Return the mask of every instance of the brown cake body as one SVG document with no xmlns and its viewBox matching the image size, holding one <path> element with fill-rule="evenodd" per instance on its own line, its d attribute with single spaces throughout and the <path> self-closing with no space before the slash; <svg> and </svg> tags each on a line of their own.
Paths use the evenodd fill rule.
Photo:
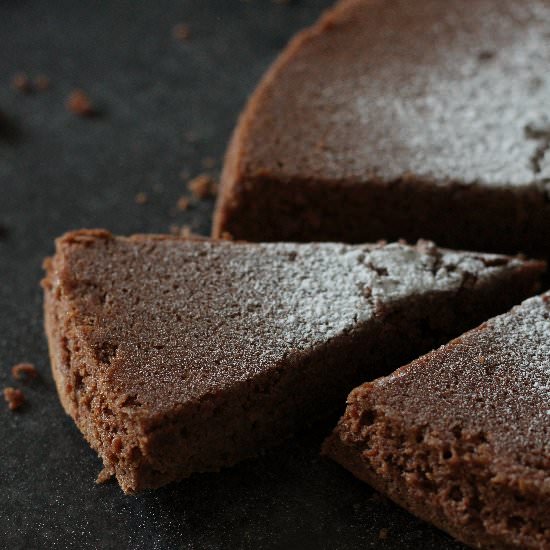
<svg viewBox="0 0 550 550">
<path fill-rule="evenodd" d="M 52 367 L 62 404 L 126 492 L 156 487 L 199 471 L 215 470 L 256 454 L 260 448 L 280 441 L 298 429 L 336 409 L 349 390 L 367 376 L 378 376 L 409 359 L 533 293 L 543 265 L 500 256 L 444 251 L 425 241 L 419 245 L 247 244 L 146 236 L 118 239 L 103 231 L 81 231 L 59 238 L 55 256 L 46 262 L 45 312 Z"/>
<path fill-rule="evenodd" d="M 227 154 L 215 220 L 214 236 L 228 233 L 239 239 L 262 241 L 275 240 L 369 242 L 382 238 L 390 240 L 428 238 L 450 248 L 515 253 L 519 251 L 538 257 L 550 257 L 550 81 L 547 68 L 550 64 L 550 5 L 547 0 L 418 0 L 343 0 L 314 26 L 298 35 L 266 75 L 242 115 Z"/>
<path fill-rule="evenodd" d="M 362 479 L 418 516 L 433 523 L 469 545 L 486 548 L 550 548 L 550 293 L 526 301 L 509 313 L 493 319 L 387 377 L 357 388 L 350 394 L 346 411 L 334 433 L 325 443 L 324 452 Z"/>
</svg>

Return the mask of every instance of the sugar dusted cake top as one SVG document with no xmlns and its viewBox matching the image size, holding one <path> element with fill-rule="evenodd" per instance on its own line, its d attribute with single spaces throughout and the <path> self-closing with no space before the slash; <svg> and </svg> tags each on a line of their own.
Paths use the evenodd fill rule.
<svg viewBox="0 0 550 550">
<path fill-rule="evenodd" d="M 440 184 L 455 182 L 492 186 L 532 186 L 547 192 L 550 173 L 550 82 L 547 69 L 550 63 L 550 4 L 545 0 L 442 0 L 343 0 L 314 26 L 296 38 L 264 80 L 243 117 L 234 155 L 240 171 L 250 177 L 266 175 L 284 181 L 299 178 L 322 180 L 382 181 L 411 177 Z"/>
<path fill-rule="evenodd" d="M 500 256 L 446 251 L 426 241 L 414 246 L 396 243 L 384 245 L 302 244 L 254 244 L 188 240 L 165 237 L 143 236 L 116 238 L 104 231 L 70 233 L 57 241 L 57 253 L 49 265 L 48 283 L 62 302 L 59 308 L 73 319 L 79 341 L 93 350 L 106 391 L 154 411 L 172 407 L 240 381 L 248 380 L 292 354 L 303 352 L 374 319 L 382 307 L 419 295 L 459 289 L 524 266 L 521 260 Z"/>
</svg>

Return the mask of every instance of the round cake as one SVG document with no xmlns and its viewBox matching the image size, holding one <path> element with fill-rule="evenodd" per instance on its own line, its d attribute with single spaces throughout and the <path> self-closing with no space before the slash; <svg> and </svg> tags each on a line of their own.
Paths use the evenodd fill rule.
<svg viewBox="0 0 550 550">
<path fill-rule="evenodd" d="M 425 237 L 445 246 L 550 257 L 550 39 L 550 2 L 546 0 L 420 0 L 342 0 L 318 22 L 295 38 L 265 76 L 242 115 L 228 150 L 213 232 L 250 240 L 338 240 L 354 242 L 404 238 L 412 241 Z"/>
</svg>

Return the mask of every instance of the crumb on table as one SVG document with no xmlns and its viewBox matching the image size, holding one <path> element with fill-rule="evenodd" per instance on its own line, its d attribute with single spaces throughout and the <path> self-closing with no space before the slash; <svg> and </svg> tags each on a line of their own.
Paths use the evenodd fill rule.
<svg viewBox="0 0 550 550">
<path fill-rule="evenodd" d="M 15 380 L 29 381 L 36 378 L 39 374 L 33 364 L 22 362 L 24 363 L 19 363 L 13 366 L 11 370 L 12 376 Z"/>
<path fill-rule="evenodd" d="M 211 176 L 207 174 L 200 174 L 188 182 L 188 188 L 195 197 L 199 199 L 204 199 L 216 195 L 217 191 L 217 184 Z"/>
<path fill-rule="evenodd" d="M 34 87 L 39 91 L 44 91 L 50 88 L 50 80 L 46 75 L 40 74 L 34 79 Z"/>
<path fill-rule="evenodd" d="M 190 39 L 191 34 L 189 25 L 185 23 L 179 23 L 174 26 L 172 30 L 172 34 L 175 39 L 179 41 L 186 41 Z"/>
<path fill-rule="evenodd" d="M 201 159 L 201 164 L 203 168 L 208 169 L 213 169 L 217 164 L 217 160 L 213 157 L 205 157 Z"/>
<path fill-rule="evenodd" d="M 138 192 L 135 197 L 134 200 L 136 204 L 143 205 L 147 203 L 148 203 L 149 199 L 148 195 L 144 192 Z"/>
<path fill-rule="evenodd" d="M 11 387 L 6 387 L 3 391 L 4 397 L 8 405 L 9 409 L 13 411 L 17 410 L 24 404 L 25 400 L 23 392 L 21 390 Z"/>
<path fill-rule="evenodd" d="M 189 197 L 185 196 L 181 196 L 178 200 L 177 202 L 177 206 L 178 210 L 183 211 L 189 210 L 188 209 L 190 205 L 190 201 Z"/>
<path fill-rule="evenodd" d="M 32 85 L 30 80 L 28 76 L 24 73 L 21 72 L 16 74 L 12 77 L 11 84 L 12 88 L 17 91 L 23 93 L 30 93 L 32 90 Z"/>
<path fill-rule="evenodd" d="M 82 89 L 75 89 L 69 94 L 66 105 L 68 111 L 78 116 L 85 117 L 89 117 L 95 115 L 97 112 L 87 94 Z"/>
<path fill-rule="evenodd" d="M 379 530 L 378 538 L 381 540 L 385 540 L 387 539 L 389 534 L 389 530 L 387 528 L 383 528 Z"/>
</svg>

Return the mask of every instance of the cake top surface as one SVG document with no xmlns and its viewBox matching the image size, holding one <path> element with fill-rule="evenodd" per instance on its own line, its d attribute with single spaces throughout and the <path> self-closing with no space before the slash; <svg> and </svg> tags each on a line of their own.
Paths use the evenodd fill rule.
<svg viewBox="0 0 550 550">
<path fill-rule="evenodd" d="M 550 2 L 546 0 L 418 0 L 342 0 L 314 26 L 296 37 L 262 81 L 242 118 L 233 149 L 238 174 L 250 177 L 269 176 L 284 180 L 305 178 L 323 181 L 388 181 L 405 178 L 440 184 L 451 182 L 502 187 L 532 186 L 550 194 L 550 72 Z"/>
<path fill-rule="evenodd" d="M 427 425 L 441 434 L 457 427 L 465 434 L 483 434 L 483 438 L 492 444 L 499 457 L 540 467 L 541 461 L 549 467 L 550 449 L 550 292 L 527 300 L 506 314 L 494 318 L 450 343 L 404 367 L 388 377 L 377 380 L 372 386 L 377 402 L 399 413 L 407 424 L 418 426 Z"/>
<path fill-rule="evenodd" d="M 430 242 L 419 242 L 415 247 L 403 244 L 349 245 L 331 243 L 295 244 L 252 244 L 217 241 L 197 241 L 155 236 L 115 237 L 103 231 L 84 231 L 68 234 L 57 241 L 57 251 L 48 268 L 48 284 L 57 297 L 59 311 L 73 321 L 78 342 L 92 350 L 96 359 L 95 371 L 113 396 L 129 397 L 150 411 L 165 410 L 276 368 L 289 355 L 304 352 L 339 335 L 343 335 L 374 318 L 382 308 L 413 296 L 448 290 L 457 290 L 474 280 L 482 281 L 523 265 L 522 260 L 487 254 L 462 253 L 438 249 Z"/>
</svg>

